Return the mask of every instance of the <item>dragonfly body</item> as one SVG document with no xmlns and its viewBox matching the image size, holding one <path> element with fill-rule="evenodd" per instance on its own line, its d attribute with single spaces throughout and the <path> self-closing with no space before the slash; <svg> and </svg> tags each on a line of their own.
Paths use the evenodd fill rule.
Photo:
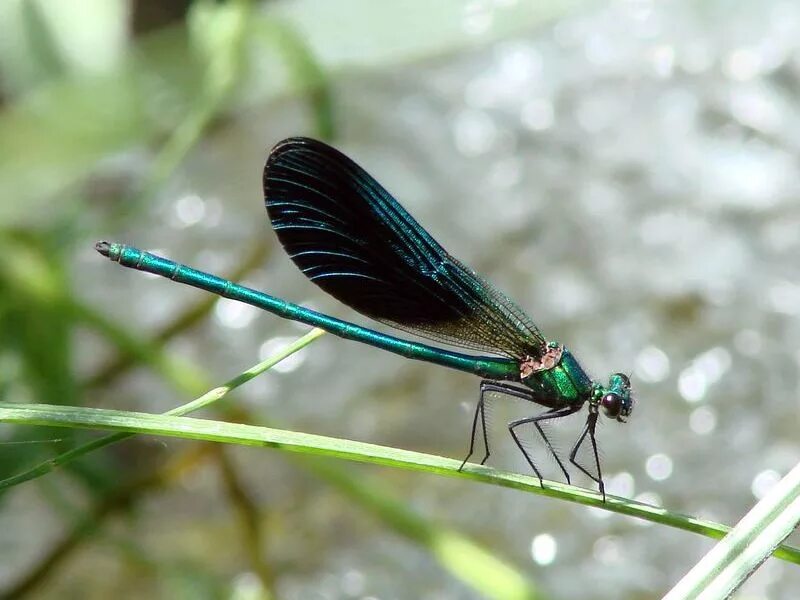
<svg viewBox="0 0 800 600">
<path fill-rule="evenodd" d="M 500 392 L 546 407 L 543 413 L 509 423 L 509 432 L 539 479 L 542 475 L 517 435 L 519 426 L 533 424 L 569 482 L 569 474 L 540 424 L 574 413 L 589 404 L 587 421 L 569 456 L 570 462 L 597 482 L 604 493 L 594 429 L 601 410 L 609 417 L 623 422 L 633 410 L 629 379 L 623 373 L 612 374 L 607 385 L 592 380 L 567 348 L 545 338 L 527 315 L 512 301 L 447 252 L 402 207 L 381 185 L 345 155 L 319 141 L 292 137 L 276 145 L 268 157 L 263 176 L 266 207 L 274 229 L 287 254 L 311 281 L 358 312 L 394 327 L 443 343 L 479 352 L 467 354 L 393 336 L 323 314 L 129 246 L 99 242 L 96 250 L 121 265 L 156 274 L 261 308 L 282 317 L 318 327 L 340 337 L 354 340 L 407 357 L 481 376 L 480 397 L 474 414 L 469 454 L 463 463 L 472 455 L 479 425 L 483 432 L 484 462 L 490 456 L 485 413 L 488 392 Z M 577 453 L 587 438 L 591 442 L 592 464 L 581 463 Z"/>
<path fill-rule="evenodd" d="M 356 341 L 385 350 L 404 357 L 431 363 L 469 373 L 485 378 L 518 380 L 519 369 L 513 360 L 487 356 L 477 356 L 459 353 L 395 337 L 321 313 L 190 267 L 127 245 L 99 242 L 95 247 L 100 253 L 123 266 L 158 275 L 174 281 L 208 291 L 223 297 L 246 303 L 284 318 L 317 327 L 341 338 Z"/>
</svg>

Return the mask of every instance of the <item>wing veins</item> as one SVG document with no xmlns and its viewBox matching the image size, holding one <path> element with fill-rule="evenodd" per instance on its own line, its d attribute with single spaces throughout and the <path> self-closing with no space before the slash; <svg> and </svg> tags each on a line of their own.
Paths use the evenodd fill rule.
<svg viewBox="0 0 800 600">
<path fill-rule="evenodd" d="M 547 343 L 528 316 L 511 300 L 443 249 L 383 187 L 355 163 L 336 150 L 313 140 L 293 138 L 278 144 L 268 158 L 264 173 L 265 199 L 276 231 L 290 256 L 312 280 L 340 300 L 367 315 L 405 331 L 450 344 L 517 358 L 527 354 L 539 356 Z"/>
</svg>

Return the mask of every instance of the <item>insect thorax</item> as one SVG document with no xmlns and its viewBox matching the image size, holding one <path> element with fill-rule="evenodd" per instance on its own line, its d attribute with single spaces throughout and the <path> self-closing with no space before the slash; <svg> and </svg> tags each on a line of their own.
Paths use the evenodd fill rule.
<svg viewBox="0 0 800 600">
<path fill-rule="evenodd" d="M 541 389 L 549 396 L 558 400 L 557 405 L 564 405 L 585 402 L 591 396 L 593 382 L 589 377 L 569 350 L 559 344 L 551 343 L 541 359 L 525 358 L 520 364 L 520 378 L 523 383 L 534 389 Z"/>
</svg>

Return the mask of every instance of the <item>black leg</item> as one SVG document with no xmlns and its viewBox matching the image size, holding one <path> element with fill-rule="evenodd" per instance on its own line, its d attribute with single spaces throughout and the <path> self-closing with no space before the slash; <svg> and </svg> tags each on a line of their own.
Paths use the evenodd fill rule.
<svg viewBox="0 0 800 600">
<path fill-rule="evenodd" d="M 581 408 L 569 405 L 564 407 L 550 409 L 536 416 L 521 419 L 511 422 L 508 427 L 512 437 L 533 470 L 542 484 L 542 476 L 516 434 L 515 428 L 521 425 L 529 423 L 533 423 L 564 475 L 568 484 L 570 483 L 570 478 L 567 471 L 548 438 L 538 423 L 542 421 L 563 417 L 572 414 Z"/>
<path fill-rule="evenodd" d="M 474 452 L 475 440 L 478 423 L 478 418 L 480 413 L 481 424 L 485 451 L 484 456 L 480 463 L 483 465 L 488 459 L 490 454 L 486 424 L 485 407 L 486 403 L 485 394 L 488 392 L 496 392 L 529 401 L 535 402 L 535 393 L 531 390 L 527 389 L 523 389 L 507 383 L 490 380 L 482 380 L 480 384 L 480 393 L 473 419 L 469 451 L 458 470 L 462 470 L 465 465 Z"/>
<path fill-rule="evenodd" d="M 484 456 L 480 462 L 481 465 L 484 465 L 488 459 L 490 455 L 487 427 L 486 414 L 486 401 L 481 393 L 481 396 L 479 404 L 481 412 L 481 425 L 482 429 L 485 453 Z"/>
<path fill-rule="evenodd" d="M 590 412 L 583 430 L 570 453 L 570 462 L 597 483 L 604 502 L 606 501 L 605 489 L 600 465 L 595 436 L 595 432 L 598 416 L 598 412 Z M 597 470 L 597 475 L 591 473 L 576 460 L 577 452 L 587 436 L 589 437 Z"/>
<path fill-rule="evenodd" d="M 468 453 L 462 462 L 458 470 L 461 471 L 473 453 L 474 449 L 475 437 L 477 426 L 479 412 L 481 417 L 486 454 L 481 464 L 485 463 L 489 456 L 489 451 L 486 431 L 483 402 L 483 394 L 481 393 L 480 398 L 477 404 L 473 419 L 469 449 Z"/>
</svg>

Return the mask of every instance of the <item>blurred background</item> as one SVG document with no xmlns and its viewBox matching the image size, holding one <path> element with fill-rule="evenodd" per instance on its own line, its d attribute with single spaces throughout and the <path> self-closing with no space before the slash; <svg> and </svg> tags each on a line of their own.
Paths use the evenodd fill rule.
<svg viewBox="0 0 800 600">
<path fill-rule="evenodd" d="M 0 6 L 0 396 L 1 400 L 163 412 L 218 385 L 303 333 L 305 327 L 111 264 L 91 248 L 97 238 L 127 242 L 344 318 L 366 323 L 304 280 L 276 242 L 262 206 L 261 171 L 268 148 L 287 135 L 309 135 L 334 143 L 378 178 L 443 245 L 514 298 L 550 338 L 566 343 L 595 377 L 631 372 L 638 403 L 629 424 L 604 423 L 598 433 L 609 492 L 732 524 L 799 459 L 800 391 L 800 4 L 786 0 L 722 2 L 448 0 L 380 3 L 363 0 L 240 2 L 121 0 L 6 0 Z M 658 598 L 713 545 L 707 538 L 537 496 L 464 481 L 330 460 L 300 460 L 288 453 L 140 437 L 90 455 L 37 480 L 6 490 L 0 499 L 0 594 L 5 598 L 284 598 L 289 599 Z M 479 380 L 327 336 L 247 386 L 206 415 L 462 458 L 466 450 Z M 9 477 L 98 436 L 94 433 L 0 425 L 0 476 Z M 739 598 L 797 598 L 799 567 L 771 559 L 748 581 Z M 497 402 L 494 467 L 528 472 L 504 433 L 505 409 Z M 495 575 L 478 582 L 479 565 Z M 579 431 L 583 415 L 566 424 Z"/>
</svg>

